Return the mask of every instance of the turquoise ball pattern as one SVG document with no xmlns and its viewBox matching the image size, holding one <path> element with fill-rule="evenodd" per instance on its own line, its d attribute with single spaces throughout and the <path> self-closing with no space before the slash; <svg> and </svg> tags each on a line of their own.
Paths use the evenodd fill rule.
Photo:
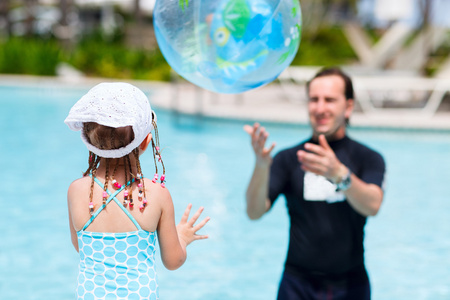
<svg viewBox="0 0 450 300">
<path fill-rule="evenodd" d="M 247 91 L 266 84 L 276 79 L 283 70 L 290 65 L 296 54 L 300 44 L 301 34 L 301 8 L 298 0 L 187 0 L 175 1 L 157 0 L 153 12 L 154 28 L 157 41 L 162 53 L 171 67 L 181 76 L 187 80 L 203 88 L 214 92 L 235 94 Z"/>
<path fill-rule="evenodd" d="M 78 285 L 76 291 L 77 299 L 149 299 L 154 300 L 159 298 L 157 278 L 155 268 L 155 252 L 156 236 L 155 232 L 149 232 L 142 230 L 133 232 L 117 233 L 104 233 L 81 231 L 78 232 L 78 237 L 80 260 L 79 266 Z"/>
</svg>

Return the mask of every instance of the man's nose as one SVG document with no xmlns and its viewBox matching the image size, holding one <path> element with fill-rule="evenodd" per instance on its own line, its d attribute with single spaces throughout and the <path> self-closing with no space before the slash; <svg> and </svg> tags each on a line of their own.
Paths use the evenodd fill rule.
<svg viewBox="0 0 450 300">
<path fill-rule="evenodd" d="M 321 113 L 325 111 L 326 104 L 324 100 L 325 99 L 318 99 L 317 103 L 316 104 L 316 109 L 317 113 Z"/>
</svg>

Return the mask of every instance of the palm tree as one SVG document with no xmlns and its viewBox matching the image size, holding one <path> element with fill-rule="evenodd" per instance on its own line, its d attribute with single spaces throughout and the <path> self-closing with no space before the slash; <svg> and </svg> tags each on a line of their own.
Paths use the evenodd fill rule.
<svg viewBox="0 0 450 300">
<path fill-rule="evenodd" d="M 353 19 L 356 11 L 356 5 L 359 0 L 302 0 L 301 2 L 302 14 L 304 29 L 313 34 L 323 25 L 328 25 L 340 22 L 344 19 Z"/>
<path fill-rule="evenodd" d="M 38 0 L 25 0 L 25 6 L 27 13 L 27 18 L 25 22 L 25 31 L 27 36 L 31 36 L 33 34 L 33 30 L 35 19 L 34 12 L 35 8 L 38 3 Z"/>
<path fill-rule="evenodd" d="M 61 14 L 60 25 L 62 26 L 66 26 L 69 24 L 68 19 L 68 15 L 70 11 L 72 4 L 73 6 L 73 1 L 71 0 L 60 0 L 60 2 L 59 6 Z"/>
<path fill-rule="evenodd" d="M 140 0 L 134 0 L 134 20 L 135 22 L 139 27 L 142 23 L 142 13 L 140 5 Z"/>
<path fill-rule="evenodd" d="M 8 17 L 10 5 L 10 0 L 4 0 L 0 1 L 0 18 L 4 18 L 3 19 L 5 22 L 6 30 L 5 30 L 7 35 L 10 36 L 12 31 L 11 28 L 11 22 L 9 21 L 9 17 Z"/>
</svg>

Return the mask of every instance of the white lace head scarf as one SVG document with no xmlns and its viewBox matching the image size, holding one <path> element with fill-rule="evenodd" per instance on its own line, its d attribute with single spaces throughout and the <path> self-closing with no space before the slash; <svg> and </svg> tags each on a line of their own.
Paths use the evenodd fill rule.
<svg viewBox="0 0 450 300">
<path fill-rule="evenodd" d="M 81 130 L 81 136 L 82 140 L 90 151 L 101 157 L 108 158 L 119 158 L 128 154 L 140 145 L 145 138 L 153 129 L 152 120 L 152 112 L 151 107 L 146 95 L 139 88 L 127 83 L 116 82 L 114 83 L 101 83 L 95 86 L 73 106 L 64 122 L 68 125 L 70 129 L 76 131 Z M 129 144 L 124 147 L 118 149 L 108 150 L 100 149 L 89 143 L 82 130 L 83 126 L 85 122 L 94 122 L 106 126 L 116 128 L 120 127 L 131 126 L 134 133 L 134 140 Z"/>
</svg>

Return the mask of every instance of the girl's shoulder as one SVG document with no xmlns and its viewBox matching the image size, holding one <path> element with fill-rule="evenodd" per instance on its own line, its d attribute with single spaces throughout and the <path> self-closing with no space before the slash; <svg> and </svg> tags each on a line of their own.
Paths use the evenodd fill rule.
<svg viewBox="0 0 450 300">
<path fill-rule="evenodd" d="M 91 180 L 92 179 L 88 176 L 84 176 L 75 180 L 69 185 L 68 192 L 69 194 L 82 191 L 90 188 Z"/>
<path fill-rule="evenodd" d="M 160 181 L 152 182 L 152 180 L 147 178 L 144 178 L 144 183 L 146 191 L 149 192 L 152 198 L 158 199 L 161 201 L 166 201 L 171 200 L 171 196 L 169 191 L 167 187 L 166 186 L 161 184 Z"/>
</svg>

